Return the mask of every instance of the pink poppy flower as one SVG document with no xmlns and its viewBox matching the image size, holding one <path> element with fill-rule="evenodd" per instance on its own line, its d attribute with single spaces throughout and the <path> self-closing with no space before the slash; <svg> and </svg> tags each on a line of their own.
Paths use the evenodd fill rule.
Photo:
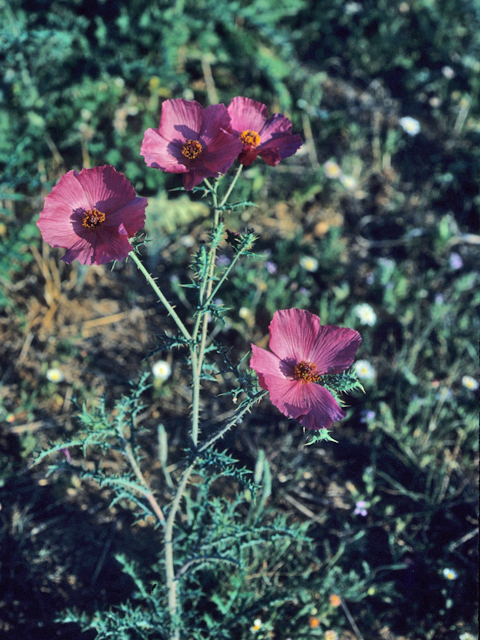
<svg viewBox="0 0 480 640">
<path fill-rule="evenodd" d="M 361 341 L 361 336 L 357 331 L 332 325 L 321 326 L 319 317 L 304 310 L 290 309 L 275 312 L 270 327 L 270 352 L 252 344 L 253 355 L 249 366 L 256 371 L 262 388 L 269 391 L 271 402 L 287 417 L 296 419 L 307 429 L 316 430 L 327 428 L 335 421 L 343 419 L 346 415 L 332 395 L 322 384 L 322 376 L 329 374 L 338 374 L 350 367 Z"/>
<path fill-rule="evenodd" d="M 103 264 L 116 260 L 123 260 L 132 249 L 129 239 L 144 226 L 147 198 L 137 197 L 134 189 L 124 175 L 118 172 L 110 165 L 83 170 L 79 173 L 73 170 L 63 175 L 59 182 L 45 199 L 45 205 L 37 224 L 45 241 L 53 247 L 62 247 L 68 250 L 62 258 L 68 264 L 77 259 L 84 265 Z"/>
<path fill-rule="evenodd" d="M 234 135 L 238 136 L 243 144 L 243 149 L 238 158 L 240 163 L 246 166 L 252 165 L 259 154 L 269 166 L 275 166 L 284 158 L 294 155 L 303 143 L 302 139 L 298 134 L 292 135 L 292 125 L 289 119 L 284 115 L 277 113 L 267 120 L 268 110 L 266 106 L 261 103 L 245 97 L 234 97 L 228 108 L 231 119 L 231 124 Z"/>
<path fill-rule="evenodd" d="M 174 99 L 163 102 L 159 129 L 150 128 L 145 131 L 141 152 L 148 166 L 160 169 L 167 172 L 183 174 L 183 187 L 190 191 L 207 177 L 217 177 L 220 173 L 224 174 L 231 166 L 242 149 L 240 141 L 231 134 L 230 119 L 227 109 L 224 104 L 212 105 L 204 109 L 198 102 L 181 99 Z"/>
</svg>

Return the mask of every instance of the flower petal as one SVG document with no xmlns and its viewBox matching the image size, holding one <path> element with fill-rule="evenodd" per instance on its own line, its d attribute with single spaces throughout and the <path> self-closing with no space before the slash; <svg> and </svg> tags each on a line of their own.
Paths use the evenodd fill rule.
<svg viewBox="0 0 480 640">
<path fill-rule="evenodd" d="M 100 230 L 92 231 L 85 231 L 84 237 L 78 236 L 76 242 L 70 247 L 62 258 L 62 260 L 69 264 L 76 259 L 82 264 L 87 265 L 91 265 L 95 264 L 99 265 L 108 263 L 114 260 L 122 260 L 126 258 L 132 247 L 127 237 L 118 233 L 117 229 L 103 226 Z"/>
<path fill-rule="evenodd" d="M 296 134 L 294 135 L 282 135 L 273 137 L 267 142 L 259 146 L 258 151 L 259 155 L 271 166 L 275 166 L 282 159 L 294 155 L 303 143 L 302 138 Z"/>
<path fill-rule="evenodd" d="M 231 131 L 231 120 L 227 109 L 224 104 L 217 104 L 215 105 L 210 105 L 203 110 L 203 120 L 201 130 L 199 136 L 199 140 L 204 148 L 209 146 L 217 136 L 221 130 Z"/>
<path fill-rule="evenodd" d="M 145 132 L 140 152 L 148 166 L 156 168 L 172 173 L 184 173 L 189 170 L 185 165 L 185 158 L 182 153 L 182 148 L 179 143 L 175 144 L 162 136 L 157 129 L 149 128 Z"/>
<path fill-rule="evenodd" d="M 122 225 L 130 238 L 140 229 L 144 227 L 146 215 L 145 211 L 148 201 L 146 198 L 138 197 L 134 197 L 132 200 L 113 213 L 109 214 L 106 218 L 104 226 L 106 227 Z"/>
<path fill-rule="evenodd" d="M 265 162 L 270 166 L 275 166 L 279 163 L 282 158 L 279 150 L 277 147 L 269 148 L 264 149 L 259 147 L 257 151 L 258 155 L 260 155 Z"/>
<path fill-rule="evenodd" d="M 270 378 L 287 379 L 293 382 L 293 374 L 294 364 L 290 365 L 279 359 L 275 354 L 265 350 L 252 344 L 252 357 L 250 361 L 250 367 L 256 371 L 262 388 L 268 389 L 262 381 L 267 374 Z"/>
<path fill-rule="evenodd" d="M 113 166 L 107 165 L 82 170 L 78 177 L 78 180 L 83 188 L 91 205 L 89 208 L 95 208 L 103 213 L 108 214 L 117 210 L 132 200 L 136 195 L 135 191 L 125 176 L 121 173 L 115 170 Z"/>
<path fill-rule="evenodd" d="M 104 226 L 96 232 L 96 240 L 94 250 L 93 263 L 100 265 L 116 260 L 122 260 L 126 258 L 128 254 L 132 251 L 132 247 L 128 239 L 125 235 L 119 233 L 118 229 L 111 228 Z"/>
<path fill-rule="evenodd" d="M 207 167 L 198 159 L 191 162 L 191 167 L 187 174 L 183 174 L 183 185 L 186 190 L 192 190 L 194 186 L 199 185 L 205 178 L 218 176 L 218 172 L 211 170 Z"/>
<path fill-rule="evenodd" d="M 278 378 L 267 374 L 262 377 L 265 387 L 269 392 L 271 402 L 286 416 L 297 420 L 307 429 L 317 430 L 330 427 L 334 421 L 343 419 L 346 414 L 340 407 L 331 394 L 323 387 L 314 383 L 303 383 L 299 381 Z"/>
<path fill-rule="evenodd" d="M 316 341 L 306 359 L 316 365 L 320 373 L 331 374 L 341 373 L 351 366 L 362 339 L 359 333 L 355 330 L 334 325 L 324 325 L 319 329 Z"/>
<path fill-rule="evenodd" d="M 308 412 L 310 408 L 308 404 L 302 404 L 301 387 L 306 386 L 300 381 L 296 381 L 291 379 L 275 377 L 267 374 L 263 376 L 264 388 L 269 391 L 270 400 L 286 417 L 297 419 Z"/>
<path fill-rule="evenodd" d="M 75 236 L 75 240 L 69 247 L 65 254 L 61 259 L 69 265 L 73 260 L 78 259 L 79 262 L 84 265 L 90 265 L 95 263 L 94 256 L 94 246 L 95 238 L 93 239 L 93 243 L 86 238 Z"/>
<path fill-rule="evenodd" d="M 73 239 L 75 235 L 73 232 L 71 218 L 75 209 L 82 210 L 90 208 L 91 206 L 87 196 L 78 179 L 78 172 L 73 170 L 62 176 L 58 184 L 53 187 L 52 191 L 45 199 L 45 203 L 44 208 L 37 223 L 42 235 L 43 239 L 53 247 L 64 247 L 65 238 L 71 236 Z"/>
<path fill-rule="evenodd" d="M 243 146 L 239 139 L 236 138 L 228 132 L 220 130 L 206 150 L 201 154 L 201 160 L 207 168 L 217 173 L 226 173 L 242 150 Z"/>
<path fill-rule="evenodd" d="M 245 166 L 249 166 L 258 158 L 258 153 L 256 149 L 247 148 L 240 153 L 238 157 L 239 163 Z"/>
<path fill-rule="evenodd" d="M 318 430 L 324 428 L 329 428 L 333 422 L 344 419 L 346 415 L 345 411 L 341 409 L 336 400 L 328 390 L 317 384 L 304 384 L 301 393 L 303 396 L 303 403 L 309 407 L 308 412 L 295 417 L 305 428 L 312 430 Z M 287 409 L 293 412 L 295 406 L 289 407 L 286 405 Z"/>
<path fill-rule="evenodd" d="M 170 142 L 175 142 L 177 146 L 182 146 L 188 139 L 198 140 L 202 126 L 204 109 L 197 101 L 190 101 L 183 99 L 171 99 L 163 102 L 162 107 L 161 119 L 158 131 L 161 136 L 166 140 Z"/>
<path fill-rule="evenodd" d="M 228 110 L 231 120 L 231 124 L 233 132 L 239 135 L 246 130 L 252 130 L 258 133 L 262 130 L 268 115 L 268 110 L 265 105 L 249 98 L 243 97 L 234 97 L 229 105 Z"/>
<path fill-rule="evenodd" d="M 273 136 L 281 137 L 287 135 L 291 135 L 292 129 L 292 123 L 287 117 L 280 113 L 276 113 L 267 120 L 263 125 L 262 129 L 258 132 L 261 138 L 262 144 L 267 143 Z"/>
<path fill-rule="evenodd" d="M 285 310 L 276 311 L 269 327 L 270 333 L 270 339 L 269 344 L 270 348 L 280 359 L 290 361 L 295 364 L 308 359 L 314 345 L 321 326 L 319 317 L 307 311 L 293 308 Z"/>
</svg>

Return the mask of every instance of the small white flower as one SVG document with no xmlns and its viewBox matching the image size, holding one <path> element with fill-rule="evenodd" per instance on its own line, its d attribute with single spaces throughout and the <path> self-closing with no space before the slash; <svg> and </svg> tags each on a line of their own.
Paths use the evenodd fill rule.
<svg viewBox="0 0 480 640">
<path fill-rule="evenodd" d="M 239 310 L 239 315 L 241 318 L 246 320 L 247 319 L 251 316 L 251 312 L 248 308 L 244 307 L 241 307 Z"/>
<path fill-rule="evenodd" d="M 475 636 L 467 631 L 459 636 L 459 640 L 478 640 L 478 636 Z"/>
<path fill-rule="evenodd" d="M 192 235 L 188 234 L 188 235 L 181 236 L 180 241 L 183 246 L 187 248 L 191 248 L 195 243 L 195 240 Z"/>
<path fill-rule="evenodd" d="M 458 576 L 457 572 L 453 569 L 449 568 L 445 568 L 443 571 L 443 575 L 446 579 L 454 581 Z"/>
<path fill-rule="evenodd" d="M 303 256 L 300 260 L 300 264 L 306 271 L 313 272 L 317 271 L 319 264 L 317 259 L 313 257 L 309 256 Z"/>
<path fill-rule="evenodd" d="M 358 360 L 355 364 L 355 371 L 358 377 L 365 380 L 372 380 L 375 376 L 375 370 L 369 362 L 365 360 Z"/>
<path fill-rule="evenodd" d="M 342 171 L 340 167 L 336 162 L 329 160 L 323 164 L 326 177 L 330 179 L 337 179 L 342 175 Z"/>
<path fill-rule="evenodd" d="M 365 325 L 374 326 L 376 322 L 377 317 L 372 307 L 366 303 L 358 305 L 354 308 L 355 313 L 360 320 L 361 324 Z"/>
<path fill-rule="evenodd" d="M 357 187 L 357 183 L 356 179 L 352 176 L 347 175 L 343 175 L 340 177 L 340 181 L 345 188 L 349 190 L 353 190 Z"/>
<path fill-rule="evenodd" d="M 64 379 L 64 375 L 62 371 L 58 368 L 53 367 L 47 370 L 46 375 L 47 379 L 52 382 L 59 383 L 63 381 Z"/>
<path fill-rule="evenodd" d="M 155 362 L 152 366 L 152 372 L 154 377 L 158 380 L 163 382 L 168 379 L 171 374 L 171 366 L 168 362 L 163 360 L 160 360 Z"/>
<path fill-rule="evenodd" d="M 442 73 L 446 79 L 453 79 L 451 78 L 455 77 L 455 71 L 449 66 L 444 66 L 442 69 Z"/>
<path fill-rule="evenodd" d="M 255 619 L 253 625 L 250 630 L 253 632 L 257 632 L 262 626 L 262 621 L 260 618 L 256 618 L 258 619 Z"/>
<path fill-rule="evenodd" d="M 470 390 L 476 390 L 479 388 L 479 384 L 477 380 L 469 375 L 466 375 L 462 377 L 462 382 L 463 386 Z"/>
<path fill-rule="evenodd" d="M 347 15 L 352 15 L 361 11 L 362 10 L 362 6 L 360 3 L 356 2 L 347 2 L 345 6 L 344 10 Z"/>
<path fill-rule="evenodd" d="M 88 121 L 90 120 L 92 116 L 92 112 L 89 110 L 85 108 L 83 108 L 80 113 L 83 120 Z"/>
<path fill-rule="evenodd" d="M 421 128 L 419 121 L 409 116 L 404 117 L 400 118 L 399 123 L 403 130 L 410 135 L 413 136 L 417 135 L 420 132 Z"/>
</svg>

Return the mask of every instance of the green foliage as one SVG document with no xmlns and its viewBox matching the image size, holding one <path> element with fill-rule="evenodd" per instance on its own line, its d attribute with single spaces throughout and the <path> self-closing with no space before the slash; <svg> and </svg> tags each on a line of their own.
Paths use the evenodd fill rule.
<svg viewBox="0 0 480 640">
<path fill-rule="evenodd" d="M 60 163 L 68 167 L 79 167 L 88 155 L 92 165 L 113 164 L 128 176 L 136 188 L 156 192 L 164 182 L 164 173 L 147 169 L 139 152 L 144 129 L 157 125 L 161 99 L 181 96 L 207 65 L 214 66 L 218 89 L 226 98 L 239 93 L 238 79 L 242 76 L 241 86 L 251 85 L 250 74 L 245 75 L 246 62 L 257 68 L 253 95 L 261 95 L 264 85 L 270 85 L 282 99 L 282 109 L 288 108 L 292 101 L 287 85 L 289 71 L 288 20 L 302 9 L 304 1 L 278 3 L 273 12 L 269 0 L 255 0 L 246 6 L 241 3 L 187 0 L 181 3 L 164 0 L 154 6 L 144 0 L 116 3 L 114 9 L 101 2 L 95 11 L 81 2 L 73 4 L 56 3 L 47 10 L 25 10 L 21 1 L 15 0 L 4 12 L 1 52 L 4 59 L 4 97 L 7 107 L 0 122 L 3 143 L 0 155 L 0 164 L 5 182 L 11 189 L 21 185 L 32 191 L 39 187 L 39 174 L 30 169 L 40 163 L 42 174 L 48 167 L 55 171 Z M 206 95 L 202 92 L 198 97 L 204 103 Z"/>
<path fill-rule="evenodd" d="M 189 456 L 192 462 L 195 461 L 199 466 L 199 472 L 204 481 L 205 485 L 208 489 L 211 483 L 219 477 L 230 477 L 237 481 L 243 488 L 254 492 L 254 487 L 252 483 L 247 477 L 252 473 L 246 469 L 238 468 L 236 460 L 230 455 L 207 448 L 199 451 L 192 450 Z M 204 474 L 208 471 L 208 475 Z"/>
<path fill-rule="evenodd" d="M 250 261 L 238 263 L 229 278 L 230 287 L 224 287 L 221 293 L 222 302 L 229 310 L 228 317 L 233 326 L 241 326 L 237 318 L 239 308 L 238 299 L 242 301 L 241 305 L 247 314 L 247 320 L 255 317 L 266 310 L 271 317 L 277 309 L 293 307 L 305 308 L 311 305 L 311 300 L 317 298 L 320 278 L 328 278 L 340 272 L 340 264 L 339 259 L 344 249 L 339 239 L 339 230 L 333 230 L 323 239 L 315 245 L 305 242 L 299 234 L 293 239 L 282 240 L 268 248 L 266 254 L 251 255 Z M 301 265 L 301 258 L 306 255 L 321 259 L 321 266 L 317 274 L 309 272 Z M 347 309 L 344 303 L 343 310 Z"/>
<path fill-rule="evenodd" d="M 82 427 L 75 439 L 66 442 L 55 444 L 35 456 L 34 464 L 38 464 L 44 458 L 60 451 L 66 451 L 75 447 L 82 447 L 84 457 L 88 451 L 97 449 L 103 456 L 109 451 L 119 451 L 129 460 L 133 460 L 135 465 L 139 465 L 138 452 L 136 418 L 144 406 L 140 401 L 140 396 L 150 387 L 146 382 L 148 375 L 143 375 L 130 393 L 117 401 L 113 412 L 108 412 L 104 399 L 98 406 L 91 409 L 84 405 L 78 417 Z M 131 501 L 136 507 L 139 520 L 153 514 L 145 499 L 148 489 L 142 485 L 131 471 L 124 470 L 121 474 L 105 470 L 100 463 L 96 463 L 93 470 L 82 466 L 78 467 L 66 461 L 54 462 L 50 467 L 49 473 L 62 471 L 66 468 L 83 478 L 91 480 L 101 487 L 109 487 L 114 496 L 111 506 L 120 501 Z"/>
<path fill-rule="evenodd" d="M 0 284 L 0 309 L 12 310 L 15 306 L 16 279 L 23 275 L 28 267 L 33 261 L 33 257 L 29 249 L 29 245 L 37 240 L 38 230 L 33 222 L 21 225 L 15 218 L 11 207 L 7 208 L 3 205 L 0 209 Z M 5 193 L 0 193 L 0 197 L 6 205 L 7 200 L 11 203 L 23 199 L 15 194 Z"/>
<path fill-rule="evenodd" d="M 198 480 L 186 496 L 186 521 L 177 526 L 175 535 L 176 563 L 175 567 L 182 607 L 180 625 L 184 632 L 200 637 L 202 633 L 212 633 L 217 627 L 245 629 L 251 624 L 249 615 L 259 608 L 282 602 L 273 589 L 263 589 L 259 598 L 259 584 L 245 589 L 252 571 L 256 571 L 260 562 L 275 560 L 292 546 L 308 542 L 305 525 L 297 526 L 288 525 L 284 516 L 270 517 L 263 512 L 269 492 L 269 477 L 266 469 L 257 479 L 268 490 L 262 490 L 260 503 L 252 501 L 257 489 L 248 478 L 250 472 L 241 468 L 231 456 L 205 446 L 198 450 L 192 450 L 187 456 L 194 465 Z M 70 609 L 62 618 L 62 622 L 76 622 L 83 630 L 94 629 L 98 639 L 110 637 L 112 633 L 121 638 L 156 638 L 170 632 L 170 619 L 166 614 L 163 555 L 159 555 L 158 563 L 150 569 L 148 574 L 159 577 L 144 579 L 142 570 L 124 556 L 116 556 L 124 571 L 133 579 L 137 592 L 132 601 L 103 612 L 98 612 L 91 618 Z M 104 402 L 94 411 L 83 407 L 79 417 L 83 428 L 77 439 L 52 446 L 37 456 L 36 464 L 49 454 L 81 445 L 84 453 L 97 447 L 105 454 L 109 450 L 122 452 L 126 458 L 133 458 L 137 467 L 141 464 L 136 445 L 137 431 L 134 420 L 142 408 L 140 397 L 148 388 L 145 375 L 128 395 L 117 402 L 113 411 L 107 412 Z M 130 505 L 139 520 L 153 514 L 144 498 L 150 490 L 130 472 L 112 473 L 99 463 L 92 470 L 65 462 L 51 465 L 50 471 L 71 470 L 103 487 L 108 487 L 114 496 L 111 505 L 119 502 Z M 224 483 L 226 477 L 243 488 L 233 499 L 214 496 L 218 482 Z M 231 581 L 232 589 L 204 589 L 207 583 L 215 584 Z M 253 508 L 254 519 L 245 518 L 248 500 Z M 200 603 L 210 598 L 209 608 Z M 165 505 L 167 517 L 170 509 Z"/>
<path fill-rule="evenodd" d="M 337 0 L 327 0 L 319 4 L 311 0 L 305 8 L 311 22 L 301 33 L 301 41 L 297 44 L 301 53 L 312 56 L 318 63 L 338 55 L 347 66 L 349 74 L 365 74 L 371 77 L 381 77 L 396 84 L 395 89 L 407 97 L 420 87 L 427 88 L 437 76 L 442 66 L 451 64 L 453 51 L 458 47 L 464 52 L 463 67 L 464 79 L 473 84 L 475 80 L 471 70 L 470 58 L 479 50 L 478 34 L 468 26 L 479 22 L 480 17 L 478 5 L 470 0 L 463 0 L 460 5 L 452 0 L 444 1 L 441 6 L 427 0 L 417 0 L 407 5 L 392 4 L 387 0 L 363 2 L 356 10 L 346 10 L 345 4 Z"/>
</svg>

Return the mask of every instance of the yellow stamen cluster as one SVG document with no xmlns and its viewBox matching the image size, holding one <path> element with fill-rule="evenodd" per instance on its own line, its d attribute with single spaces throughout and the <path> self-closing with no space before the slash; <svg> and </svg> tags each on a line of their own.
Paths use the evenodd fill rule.
<svg viewBox="0 0 480 640">
<path fill-rule="evenodd" d="M 302 384 L 313 382 L 321 382 L 322 378 L 317 369 L 316 365 L 307 361 L 303 361 L 295 366 L 293 375 L 295 380 L 301 380 Z"/>
<path fill-rule="evenodd" d="M 202 145 L 196 140 L 187 140 L 187 142 L 183 145 L 182 150 L 182 154 L 187 158 L 191 160 L 195 159 L 201 154 L 202 150 Z"/>
<path fill-rule="evenodd" d="M 92 209 L 85 212 L 83 216 L 83 220 L 82 225 L 86 228 L 90 230 L 95 230 L 102 226 L 105 221 L 105 214 L 101 212 L 96 209 Z"/>
<path fill-rule="evenodd" d="M 241 133 L 240 138 L 241 142 L 245 145 L 252 147 L 257 147 L 260 143 L 261 140 L 259 135 L 256 131 L 250 130 L 246 130 Z"/>
</svg>

